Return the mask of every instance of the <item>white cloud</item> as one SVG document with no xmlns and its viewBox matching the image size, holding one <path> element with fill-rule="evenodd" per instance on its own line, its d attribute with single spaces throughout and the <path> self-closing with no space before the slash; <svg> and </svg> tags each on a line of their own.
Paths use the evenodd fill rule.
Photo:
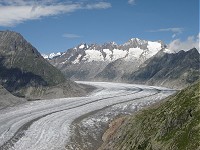
<svg viewBox="0 0 200 150">
<path fill-rule="evenodd" d="M 100 2 L 98 3 L 92 4 L 88 4 L 86 5 L 86 9 L 106 9 L 111 7 L 111 4 L 106 2 Z"/>
<path fill-rule="evenodd" d="M 41 17 L 57 15 L 57 14 L 66 13 L 72 12 L 78 9 L 79 6 L 75 4 L 70 4 L 72 5 L 63 6 L 65 5 L 58 5 L 40 6 L 4 6 L 0 6 L 0 26 L 13 26 L 20 23 L 25 22 L 23 21 L 29 20 L 40 19 Z"/>
<path fill-rule="evenodd" d="M 19 6 L 26 5 L 30 5 L 41 4 L 39 5 L 52 4 L 58 2 L 57 0 L 0 0 L 0 4 L 5 6 L 6 5 L 12 5 Z"/>
<path fill-rule="evenodd" d="M 61 3 L 57 0 L 36 0 L 38 1 L 32 0 L 0 0 L 0 26 L 13 26 L 20 23 L 30 20 L 40 19 L 43 17 L 52 16 L 64 13 L 70 13 L 78 10 L 85 9 L 106 9 L 112 6 L 110 5 L 112 4 L 105 2 L 99 2 L 90 4 L 81 2 L 72 3 L 72 2 L 65 3 Z"/>
<path fill-rule="evenodd" d="M 82 37 L 81 36 L 74 34 L 69 33 L 65 33 L 64 35 L 63 33 L 63 37 L 71 39 L 78 38 Z"/>
<path fill-rule="evenodd" d="M 136 4 L 135 3 L 135 0 L 128 0 L 128 3 L 132 5 Z"/>
<path fill-rule="evenodd" d="M 183 41 L 179 39 L 176 39 L 170 42 L 168 46 L 169 49 L 174 51 L 177 52 L 181 50 L 185 50 L 186 51 L 191 49 L 195 47 L 196 48 L 199 50 L 199 34 L 196 36 L 189 36 L 187 39 Z"/>
<path fill-rule="evenodd" d="M 151 30 L 148 32 L 169 32 L 178 33 L 178 34 L 182 33 L 184 29 L 182 28 L 162 28 L 164 29 Z"/>
<path fill-rule="evenodd" d="M 163 29 L 151 30 L 148 32 L 170 32 L 174 33 L 172 34 L 172 38 L 174 38 L 178 35 L 182 33 L 184 30 L 183 28 L 161 28 Z"/>
</svg>

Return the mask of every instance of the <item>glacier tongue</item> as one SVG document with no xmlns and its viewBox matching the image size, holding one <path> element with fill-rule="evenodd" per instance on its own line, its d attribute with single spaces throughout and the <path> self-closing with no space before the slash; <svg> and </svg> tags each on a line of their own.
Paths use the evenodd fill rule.
<svg viewBox="0 0 200 150">
<path fill-rule="evenodd" d="M 153 102 L 158 101 L 165 97 L 174 93 L 174 91 L 169 89 L 157 87 L 140 85 L 126 84 L 120 83 L 98 82 L 78 82 L 81 83 L 96 86 L 97 90 L 87 97 L 81 97 L 67 98 L 47 100 L 37 101 L 30 101 L 26 103 L 12 107 L 0 110 L 0 149 L 25 150 L 64 150 L 69 142 L 71 131 L 70 127 L 72 123 L 75 119 L 92 112 L 105 108 L 111 108 L 107 111 L 101 116 L 105 116 L 104 114 L 116 112 L 115 110 L 120 110 L 130 104 L 132 104 L 135 106 L 139 106 L 141 103 L 146 104 Z M 102 119 L 99 115 L 97 119 Z M 113 105 L 116 108 L 120 109 L 114 109 Z M 86 126 L 91 129 L 89 125 Z M 110 118 L 112 119 L 113 114 Z"/>
</svg>

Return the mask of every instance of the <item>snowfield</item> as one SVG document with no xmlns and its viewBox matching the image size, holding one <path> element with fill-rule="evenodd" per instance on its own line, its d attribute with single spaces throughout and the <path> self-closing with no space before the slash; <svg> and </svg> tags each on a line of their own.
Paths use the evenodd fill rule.
<svg viewBox="0 0 200 150">
<path fill-rule="evenodd" d="M 174 93 L 176 91 L 169 89 L 165 88 L 141 85 L 117 83 L 101 82 L 78 82 L 80 83 L 92 85 L 98 87 L 93 93 L 86 97 L 65 98 L 61 99 L 45 100 L 28 102 L 17 106 L 8 108 L 6 109 L 0 110 L 0 150 L 5 150 L 9 149 L 14 150 L 64 150 L 70 141 L 70 135 L 74 132 L 72 132 L 70 127 L 72 123 L 75 119 L 80 117 L 88 113 L 105 108 L 105 111 L 100 111 L 93 115 L 95 116 L 86 119 L 82 121 L 83 126 L 90 126 L 92 130 L 95 121 L 95 124 L 99 122 L 108 122 L 110 114 L 115 113 L 114 117 L 120 113 L 130 113 L 134 110 L 142 108 L 143 106 L 151 104 L 160 100 Z M 102 115 L 98 115 L 99 112 Z"/>
</svg>

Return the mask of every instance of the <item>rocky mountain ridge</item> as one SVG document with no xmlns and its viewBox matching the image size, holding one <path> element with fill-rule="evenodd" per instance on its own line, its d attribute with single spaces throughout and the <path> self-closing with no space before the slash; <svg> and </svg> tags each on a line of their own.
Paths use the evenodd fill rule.
<svg viewBox="0 0 200 150">
<path fill-rule="evenodd" d="M 115 42 L 111 42 L 103 44 L 103 45 L 96 44 L 92 44 L 88 45 L 84 43 L 77 46 L 68 50 L 60 55 L 60 56 L 53 57 L 52 59 L 48 59 L 51 64 L 55 66 L 63 72 L 67 77 L 72 79 L 75 80 L 94 80 L 95 77 L 110 63 L 112 63 L 121 59 L 129 66 L 129 62 L 133 62 L 138 65 L 128 68 L 133 69 L 138 66 L 142 63 L 154 55 L 159 51 L 165 48 L 166 47 L 162 41 L 156 41 L 152 42 L 152 41 L 141 40 L 137 38 L 132 38 L 127 42 L 121 45 L 117 45 Z"/>
<path fill-rule="evenodd" d="M 135 83 L 139 83 L 153 85 L 165 86 L 173 88 L 175 87 L 174 84 L 177 87 L 186 87 L 190 85 L 199 79 L 200 75 L 199 74 L 200 55 L 196 48 L 194 48 L 187 51 L 182 50 L 177 53 L 171 53 L 171 54 L 160 52 L 145 62 L 144 64 L 140 66 L 138 70 L 134 71 L 130 74 L 128 75 L 124 75 L 122 78 L 125 80 Z"/>
<path fill-rule="evenodd" d="M 70 49 L 58 56 L 48 59 L 50 63 L 62 71 L 65 75 L 67 77 L 73 80 L 79 80 L 123 82 L 137 83 L 162 86 L 166 86 L 172 88 L 177 88 L 179 89 L 187 86 L 195 81 L 199 78 L 198 72 L 199 60 L 199 53 L 196 48 L 189 50 L 183 50 L 179 53 L 168 49 L 166 45 L 161 41 L 153 41 L 141 40 L 137 38 L 132 38 L 127 42 L 121 45 L 119 45 L 114 42 L 106 43 L 102 45 L 94 44 L 88 45 L 84 43 Z M 169 71 L 171 67 L 172 71 Z"/>
<path fill-rule="evenodd" d="M 59 57 L 64 53 L 60 52 L 56 52 L 58 53 L 50 53 L 49 55 L 45 54 L 42 54 L 42 56 L 46 59 L 50 59 L 48 60 L 55 58 L 55 57 Z"/>
<path fill-rule="evenodd" d="M 143 59 L 145 60 L 156 54 L 158 51 L 165 47 L 166 47 L 162 41 L 151 41 L 141 40 L 137 38 L 132 38 L 127 42 L 121 45 L 118 45 L 114 42 L 112 42 L 106 43 L 102 45 L 96 44 L 92 44 L 88 45 L 85 43 L 83 43 L 73 48 L 69 49 L 65 52 L 63 53 L 59 52 L 55 54 L 56 53 L 52 53 L 48 56 L 49 55 L 44 55 L 45 58 L 53 59 L 54 58 L 56 59 L 55 64 L 57 65 L 62 64 L 66 64 L 70 61 L 72 64 L 83 63 L 81 62 L 87 63 L 85 62 L 101 61 L 112 62 L 118 59 L 122 58 L 126 58 L 127 61 L 131 61 L 135 59 Z"/>
<path fill-rule="evenodd" d="M 66 79 L 62 72 L 49 63 L 46 59 L 43 58 L 36 48 L 31 45 L 30 43 L 25 40 L 21 34 L 11 31 L 0 31 L 0 70 L 1 68 L 0 77 L 0 84 L 7 90 L 13 94 L 17 96 L 24 97 L 30 99 L 52 98 L 56 98 L 68 96 L 78 96 L 84 93 L 84 90 L 75 83 Z M 52 90 L 52 88 L 57 90 Z"/>
</svg>

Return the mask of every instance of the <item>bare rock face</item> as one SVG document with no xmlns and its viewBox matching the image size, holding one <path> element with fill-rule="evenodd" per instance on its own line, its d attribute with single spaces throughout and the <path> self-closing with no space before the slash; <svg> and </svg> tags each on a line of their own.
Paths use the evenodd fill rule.
<svg viewBox="0 0 200 150">
<path fill-rule="evenodd" d="M 142 83 L 146 84 L 153 85 L 165 86 L 173 88 L 183 88 L 189 85 L 190 85 L 199 79 L 199 73 L 200 55 L 196 48 L 194 48 L 188 51 L 179 51 L 178 53 L 170 54 L 160 52 L 153 57 L 148 60 L 137 70 L 128 75 L 124 75 L 123 78 L 129 81 L 136 83 Z"/>
<path fill-rule="evenodd" d="M 8 106 L 12 106 L 18 104 L 19 104 L 26 101 L 25 99 L 16 97 L 9 92 L 1 85 L 0 86 L 0 109 L 1 109 Z"/>
<path fill-rule="evenodd" d="M 4 32 L 0 32 L 0 50 L 1 66 L 5 67 L 7 69 L 14 69 L 12 68 L 19 69 L 22 73 L 32 73 L 36 76 L 40 76 L 44 83 L 41 84 L 43 84 L 54 85 L 63 82 L 65 79 L 61 72 L 47 62 L 33 46 L 29 43 L 18 33 L 10 31 L 2 31 Z"/>
<path fill-rule="evenodd" d="M 41 55 L 36 48 L 29 43 L 18 33 L 10 31 L 0 31 L 0 71 L 1 69 L 0 76 L 0 84 L 10 92 L 17 96 L 29 98 L 34 99 L 39 97 L 39 99 L 44 97 L 48 92 L 52 88 L 60 88 L 56 94 L 52 94 L 52 99 L 57 95 L 56 99 L 60 94 L 62 98 L 66 95 L 77 95 L 77 91 L 83 92 L 79 86 L 73 82 L 66 80 L 64 75 L 56 68 L 52 65 L 45 59 Z M 64 89 L 66 87 L 69 89 Z M 75 93 L 72 91 L 76 91 Z M 69 91 L 69 93 L 66 92 Z"/>
</svg>

